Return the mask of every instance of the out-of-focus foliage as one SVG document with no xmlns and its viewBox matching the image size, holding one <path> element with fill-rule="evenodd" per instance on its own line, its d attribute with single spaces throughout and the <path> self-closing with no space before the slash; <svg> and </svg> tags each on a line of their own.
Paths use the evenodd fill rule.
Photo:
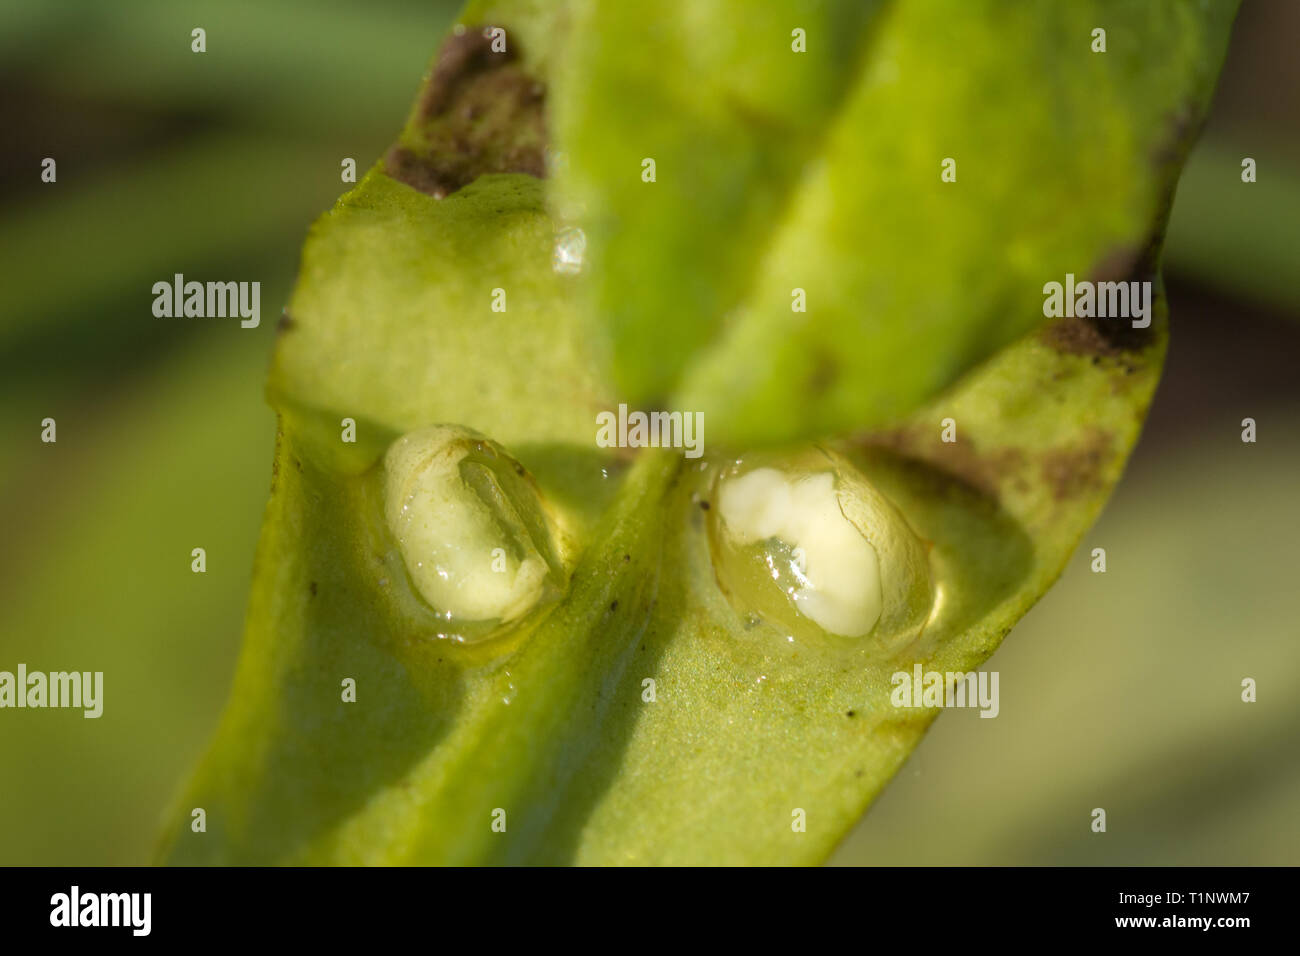
<svg viewBox="0 0 1300 956">
<path fill-rule="evenodd" d="M 1167 239 L 1167 257 L 1172 266 L 1186 274 L 1201 277 L 1207 285 L 1235 295 L 1247 303 L 1273 307 L 1283 314 L 1300 315 L 1300 287 L 1295 278 L 1300 269 L 1300 173 L 1268 136 L 1246 147 L 1258 166 L 1254 184 L 1241 181 L 1244 151 L 1213 142 L 1194 152 L 1183 173 Z M 1295 128 L 1296 150 L 1300 153 L 1300 127 Z"/>
<path fill-rule="evenodd" d="M 0 668 L 104 670 L 106 712 L 96 721 L 72 711 L 4 711 L 0 731 L 0 864 L 147 863 L 164 808 L 201 751 L 227 695 L 246 602 L 275 429 L 262 387 L 280 304 L 287 301 L 303 230 L 339 194 L 342 157 L 366 161 L 381 150 L 404 115 L 430 43 L 448 24 L 457 4 L 422 1 L 366 3 L 222 0 L 104 4 L 83 0 L 54 4 L 1 0 L 0 39 L 7 87 L 0 226 L 0 371 Z M 151 313 L 151 285 L 179 271 L 194 278 L 261 280 L 263 322 L 255 331 L 217 320 L 159 320 Z M 190 53 L 190 31 L 200 25 L 209 32 L 208 54 Z M 40 443 L 40 421 L 50 415 L 58 421 L 58 443 Z M 58 183 L 40 183 L 41 158 L 57 158 Z M 208 549 L 208 573 L 190 573 L 191 549 Z"/>
</svg>

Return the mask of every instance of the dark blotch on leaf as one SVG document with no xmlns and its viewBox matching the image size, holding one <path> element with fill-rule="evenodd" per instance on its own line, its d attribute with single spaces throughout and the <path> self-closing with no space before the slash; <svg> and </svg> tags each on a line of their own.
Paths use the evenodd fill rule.
<svg viewBox="0 0 1300 956">
<path fill-rule="evenodd" d="M 824 352 L 819 352 L 816 356 L 814 365 L 807 380 L 807 389 L 810 396 L 819 396 L 824 394 L 836 381 L 839 375 L 839 368 L 837 362 L 832 356 Z"/>
<path fill-rule="evenodd" d="M 1123 353 L 1103 332 L 1102 323 L 1117 321 L 1070 317 L 1065 317 L 1054 322 L 1043 330 L 1043 338 L 1048 345 L 1060 352 L 1073 355 L 1092 356 L 1095 365 L 1100 357 L 1114 358 Z"/>
<path fill-rule="evenodd" d="M 429 195 L 442 199 L 487 173 L 525 173 L 542 179 L 545 175 L 546 131 L 544 109 L 546 88 L 517 62 L 517 41 L 513 40 L 505 52 L 494 52 L 482 28 L 468 28 L 462 35 L 450 37 L 441 48 L 411 124 L 385 157 L 385 171 L 391 176 Z"/>
<path fill-rule="evenodd" d="M 1025 456 L 1021 448 L 1005 447 L 983 451 L 959 431 L 954 442 L 943 442 L 937 430 L 922 429 L 918 426 L 909 426 L 868 436 L 861 441 L 862 445 L 887 450 L 903 458 L 926 463 L 983 495 L 996 499 L 1002 483 L 1013 478 L 1024 466 Z"/>
<path fill-rule="evenodd" d="M 1125 353 L 1143 350 L 1155 340 L 1154 322 L 1146 328 L 1133 328 L 1131 319 L 1120 317 L 1063 317 L 1045 327 L 1042 333 L 1044 342 L 1064 354 L 1118 358 Z M 1155 234 L 1143 245 L 1117 248 L 1100 260 L 1088 276 L 1092 283 L 1112 282 L 1152 282 L 1152 296 L 1149 307 L 1153 312 L 1155 308 L 1157 260 L 1163 234 Z"/>
<path fill-rule="evenodd" d="M 1042 332 L 1043 339 L 1048 345 L 1065 354 L 1117 359 L 1126 353 L 1143 350 L 1155 341 L 1154 322 L 1146 328 L 1134 328 L 1130 319 L 1119 317 L 1063 317 L 1045 327 Z M 1152 282 L 1152 299 L 1148 306 L 1154 311 L 1155 304 L 1158 252 L 1163 239 L 1162 232 L 1150 236 L 1144 245 L 1117 247 L 1098 262 L 1087 278 L 1092 282 Z"/>
<path fill-rule="evenodd" d="M 1093 490 L 1104 485 L 1103 466 L 1110 456 L 1112 437 L 1108 433 L 1093 429 L 1081 444 L 1054 450 L 1043 455 L 1040 474 L 1057 501 L 1064 501 Z"/>
<path fill-rule="evenodd" d="M 439 49 L 432 74 L 419 102 L 421 115 L 426 119 L 445 113 L 455 101 L 457 89 L 474 76 L 515 59 L 515 54 L 512 48 L 496 54 L 491 50 L 491 41 L 482 28 L 467 28 L 462 33 L 449 36 Z"/>
</svg>

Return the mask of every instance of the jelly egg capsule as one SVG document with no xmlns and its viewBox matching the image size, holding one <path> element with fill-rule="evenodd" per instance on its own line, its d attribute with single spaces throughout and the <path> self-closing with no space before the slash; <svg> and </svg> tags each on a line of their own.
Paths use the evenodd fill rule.
<svg viewBox="0 0 1300 956">
<path fill-rule="evenodd" d="M 916 632 L 930 610 L 931 586 L 926 548 L 889 501 L 845 458 L 820 448 L 761 464 L 738 463 L 719 475 L 709 535 L 718 579 L 738 610 L 761 615 L 797 635 L 829 634 L 852 639 L 869 635 L 891 639 Z"/>
<path fill-rule="evenodd" d="M 384 461 L 385 520 L 397 543 L 412 584 L 433 610 L 446 620 L 468 622 L 517 620 L 540 602 L 563 580 L 563 567 L 554 540 L 552 524 L 538 490 L 520 464 L 495 443 L 465 428 L 437 426 L 406 434 L 391 445 Z"/>
</svg>

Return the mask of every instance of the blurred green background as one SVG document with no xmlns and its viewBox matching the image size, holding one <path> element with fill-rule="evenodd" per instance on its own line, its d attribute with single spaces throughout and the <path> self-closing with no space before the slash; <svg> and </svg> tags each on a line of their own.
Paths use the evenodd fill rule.
<svg viewBox="0 0 1300 956">
<path fill-rule="evenodd" d="M 338 176 L 344 156 L 365 168 L 397 134 L 429 57 L 460 4 L 419 0 L 128 0 L 0 1 L 0 51 L 7 144 L 0 163 L 0 530 L 0 668 L 104 670 L 105 716 L 88 721 L 77 711 L 5 711 L 0 717 L 0 864 L 131 864 L 149 861 L 163 813 L 214 727 L 233 672 L 257 533 L 269 486 L 275 422 L 261 395 L 279 307 L 287 299 L 306 226 L 346 188 Z M 1128 475 L 1062 580 L 1015 630 L 987 667 L 1001 672 L 1001 717 L 982 721 L 973 710 L 945 714 L 835 858 L 836 863 L 1300 863 L 1300 634 L 1294 606 L 1300 458 L 1300 74 L 1291 47 L 1300 30 L 1300 5 L 1287 0 L 1246 0 L 1211 121 L 1179 189 L 1166 256 L 1174 337 L 1164 382 Z M 155 320 L 150 285 L 173 275 L 262 281 L 262 327 L 244 331 L 234 320 Z M 1089 573 L 1088 550 L 1107 548 L 1108 574 Z M 58 419 L 58 444 L 39 442 L 42 418 Z M 1241 157 L 1257 159 L 1259 182 L 1240 183 Z M 1107 808 L 1108 833 L 1090 833 L 1090 810 Z M 1259 443 L 1240 442 L 1240 420 L 1257 419 Z M 41 159 L 58 160 L 58 183 L 40 183 Z M 1240 680 L 1258 680 L 1259 702 L 1240 702 Z M 207 53 L 190 53 L 190 29 L 207 30 Z M 207 574 L 190 572 L 193 547 L 207 548 Z"/>
</svg>

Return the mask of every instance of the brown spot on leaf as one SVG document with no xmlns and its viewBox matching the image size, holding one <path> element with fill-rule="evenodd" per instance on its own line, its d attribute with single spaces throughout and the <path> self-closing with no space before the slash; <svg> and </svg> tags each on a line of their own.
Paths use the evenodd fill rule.
<svg viewBox="0 0 1300 956">
<path fill-rule="evenodd" d="M 814 397 L 822 395 L 835 383 L 839 376 L 839 367 L 834 357 L 827 353 L 819 351 L 815 356 L 813 367 L 806 382 L 808 395 Z"/>
<path fill-rule="evenodd" d="M 385 171 L 391 176 L 436 198 L 443 198 L 485 174 L 516 172 L 544 178 L 546 138 L 544 107 L 546 88 L 517 62 L 517 41 L 512 41 L 506 52 L 494 52 L 482 28 L 468 28 L 463 34 L 451 36 L 444 42 L 417 108 L 413 129 L 408 129 L 385 157 Z"/>
<path fill-rule="evenodd" d="M 444 113 L 454 103 L 456 90 L 473 76 L 515 59 L 515 52 L 511 48 L 496 54 L 491 50 L 491 41 L 483 29 L 468 28 L 457 34 L 450 35 L 441 46 L 429 81 L 420 99 L 420 112 L 426 119 Z"/>
<path fill-rule="evenodd" d="M 814 398 L 827 393 L 840 377 L 840 363 L 835 361 L 835 357 L 828 352 L 819 350 L 813 357 L 813 368 L 809 369 L 809 375 L 806 379 L 805 384 L 809 397 Z"/>
<path fill-rule="evenodd" d="M 1129 317 L 1063 317 L 1046 326 L 1042 333 L 1043 340 L 1058 351 L 1068 354 L 1109 358 L 1118 358 L 1129 353 L 1143 350 L 1155 340 L 1154 309 L 1157 294 L 1156 270 L 1162 233 L 1150 237 L 1143 245 L 1117 247 L 1102 257 L 1089 274 L 1088 281 L 1094 283 L 1151 282 L 1151 295 L 1147 304 L 1152 322 L 1145 328 L 1134 328 Z"/>
<path fill-rule="evenodd" d="M 1025 455 L 1021 449 L 1011 446 L 984 451 L 958 430 L 956 442 L 942 442 L 936 428 L 933 435 L 916 425 L 873 434 L 862 440 L 864 444 L 885 449 L 903 457 L 922 461 L 946 473 L 987 496 L 997 498 L 1003 482 L 1015 478 L 1025 465 Z"/>
<path fill-rule="evenodd" d="M 1065 501 L 1096 490 L 1105 485 L 1105 467 L 1111 456 L 1112 437 L 1109 433 L 1093 428 L 1080 444 L 1056 449 L 1044 454 L 1041 460 L 1041 476 L 1057 501 Z"/>
<path fill-rule="evenodd" d="M 1160 139 L 1151 151 L 1150 160 L 1157 168 L 1157 180 L 1163 190 L 1158 202 L 1150 232 L 1143 243 L 1114 249 L 1098 261 L 1089 277 L 1093 282 L 1148 281 L 1153 283 L 1153 312 L 1159 259 L 1179 171 L 1203 124 L 1205 111 L 1198 105 L 1190 103 L 1168 113 Z M 1155 340 L 1155 321 L 1146 328 L 1134 328 L 1131 322 L 1121 319 L 1092 319 L 1065 318 L 1047 327 L 1043 333 L 1045 341 L 1062 352 L 1116 358 L 1127 352 L 1140 351 Z M 1134 368 L 1126 363 L 1121 374 L 1133 374 Z"/>
<path fill-rule="evenodd" d="M 1062 317 L 1043 329 L 1043 339 L 1050 346 L 1060 352 L 1073 355 L 1092 356 L 1095 364 L 1098 357 L 1114 358 L 1122 354 L 1122 350 L 1115 345 L 1102 331 L 1098 321 L 1109 321 L 1075 317 Z"/>
</svg>

